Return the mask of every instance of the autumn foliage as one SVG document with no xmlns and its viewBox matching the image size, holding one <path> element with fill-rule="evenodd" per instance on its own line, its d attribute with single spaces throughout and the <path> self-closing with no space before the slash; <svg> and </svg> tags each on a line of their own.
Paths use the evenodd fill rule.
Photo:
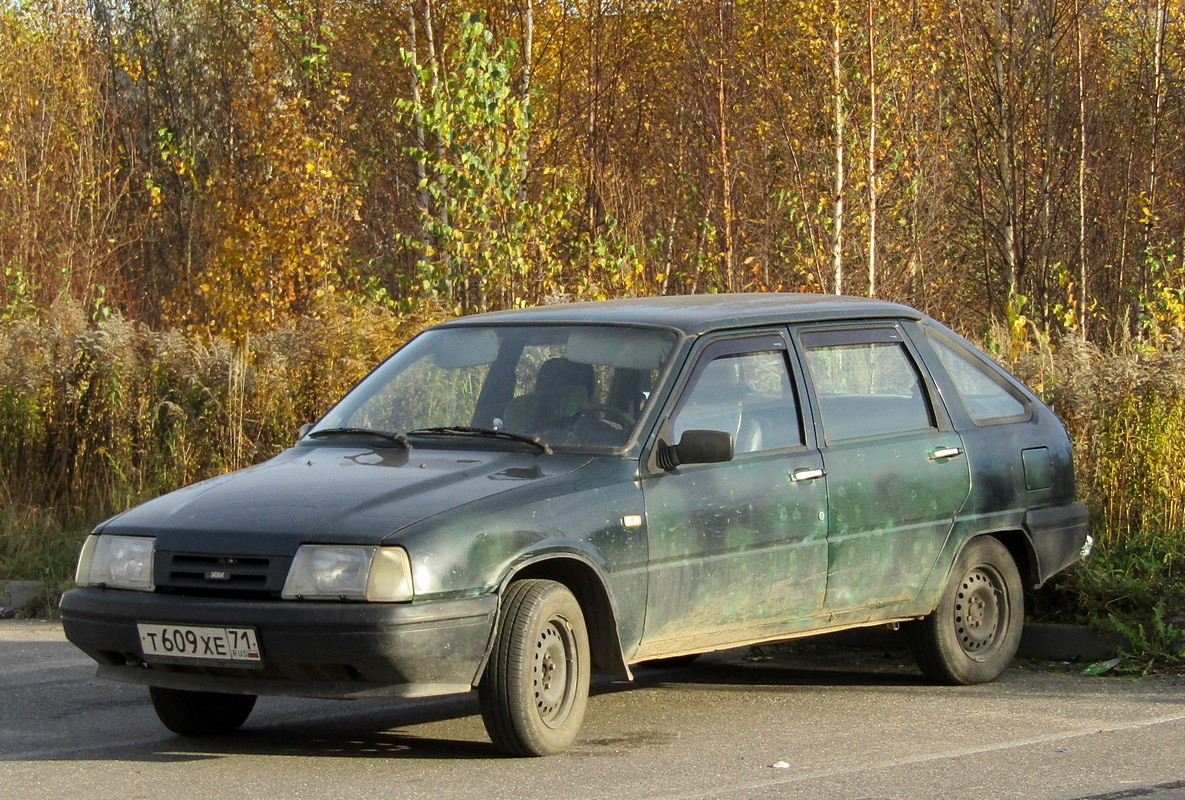
<svg viewBox="0 0 1185 800">
<path fill-rule="evenodd" d="M 1182 9 L 1178 2 L 894 0 L 874 3 L 733 1 L 484 3 L 481 13 L 439 0 L 379 4 L 305 0 L 58 2 L 8 3 L 0 12 L 0 264 L 0 307 L 8 318 L 33 315 L 64 295 L 96 311 L 233 338 L 311 314 L 331 295 L 409 308 L 428 301 L 465 311 L 568 297 L 736 290 L 807 289 L 882 296 L 918 305 L 972 331 L 1009 316 L 1055 331 L 1080 330 L 1095 341 L 1173 336 L 1184 320 L 1180 244 L 1185 237 L 1185 179 Z"/>
<path fill-rule="evenodd" d="M 25 0 L 0 7 L 0 501 L 81 521 L 147 493 L 272 453 L 417 322 L 440 315 L 562 300 L 690 292 L 799 290 L 871 295 L 916 305 L 994 348 L 1003 360 L 1098 351 L 1144 359 L 1179 348 L 1185 326 L 1185 93 L 1185 9 L 1179 0 L 867 0 L 520 0 L 469 7 L 443 0 L 366 3 L 343 0 Z M 1085 452 L 1118 460 L 1099 426 L 1122 404 L 1066 412 Z M 1117 525 L 1144 524 L 1139 503 L 1106 498 L 1105 469 L 1092 463 L 1087 485 Z M 1180 397 L 1150 390 L 1131 407 L 1172 422 Z"/>
</svg>

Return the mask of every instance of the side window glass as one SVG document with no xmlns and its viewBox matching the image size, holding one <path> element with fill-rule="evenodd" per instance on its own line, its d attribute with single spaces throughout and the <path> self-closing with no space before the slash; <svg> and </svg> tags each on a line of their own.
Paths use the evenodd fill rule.
<svg viewBox="0 0 1185 800">
<path fill-rule="evenodd" d="M 671 421 L 673 439 L 677 442 L 685 431 L 697 429 L 723 431 L 732 434 L 735 454 L 774 450 L 801 445 L 803 441 L 797 403 L 783 350 L 727 354 L 702 359 Z"/>
<path fill-rule="evenodd" d="M 933 428 L 934 420 L 921 375 L 895 329 L 873 330 L 810 332 L 803 335 L 807 367 L 819 402 L 825 435 L 829 441 Z"/>
<path fill-rule="evenodd" d="M 973 422 L 978 425 L 983 425 L 1026 418 L 1029 412 L 1028 405 L 991 377 L 984 368 L 942 340 L 931 336 L 930 341 L 942 364 L 948 374 Z"/>
</svg>

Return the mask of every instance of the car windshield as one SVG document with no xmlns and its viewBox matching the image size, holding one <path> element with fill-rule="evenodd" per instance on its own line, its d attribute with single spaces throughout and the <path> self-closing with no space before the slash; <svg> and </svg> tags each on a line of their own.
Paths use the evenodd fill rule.
<svg viewBox="0 0 1185 800">
<path fill-rule="evenodd" d="M 597 326 L 531 326 L 446 327 L 426 331 L 393 355 L 346 396 L 308 433 L 321 441 L 360 430 L 407 436 L 415 442 L 464 436 L 485 437 L 491 441 L 514 442 L 528 436 L 544 447 L 615 449 L 628 443 L 677 338 L 672 332 L 645 328 Z"/>
</svg>

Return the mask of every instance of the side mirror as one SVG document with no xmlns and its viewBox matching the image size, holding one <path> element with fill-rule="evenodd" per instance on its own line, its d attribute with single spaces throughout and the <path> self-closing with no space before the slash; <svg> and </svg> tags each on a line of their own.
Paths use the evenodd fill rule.
<svg viewBox="0 0 1185 800">
<path fill-rule="evenodd" d="M 726 432 L 709 430 L 686 430 L 677 445 L 661 444 L 658 453 L 658 465 L 663 469 L 668 471 L 684 464 L 697 464 L 718 463 L 732 460 L 734 447 L 732 435 Z"/>
<path fill-rule="evenodd" d="M 298 429 L 298 433 L 297 440 L 303 439 L 308 432 L 312 429 L 314 423 L 303 423 Z"/>
</svg>

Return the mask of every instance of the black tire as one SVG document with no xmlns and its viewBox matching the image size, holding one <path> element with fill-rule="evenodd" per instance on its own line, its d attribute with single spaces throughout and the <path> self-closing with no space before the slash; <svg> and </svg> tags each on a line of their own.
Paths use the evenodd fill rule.
<svg viewBox="0 0 1185 800">
<path fill-rule="evenodd" d="M 149 692 L 154 709 L 161 722 L 170 730 L 177 734 L 196 736 L 211 736 L 231 733 L 241 727 L 251 713 L 256 702 L 256 696 L 190 691 L 151 686 Z"/>
<path fill-rule="evenodd" d="M 590 674 L 590 654 L 586 625 L 580 605 L 566 586 L 550 580 L 532 579 L 511 583 L 504 599 L 496 640 L 479 687 L 480 704 L 485 728 L 496 747 L 510 755 L 537 756 L 559 753 L 573 743 L 582 724 L 587 703 Z"/>
<path fill-rule="evenodd" d="M 918 665 L 926 676 L 940 683 L 963 685 L 990 682 L 999 676 L 1012 662 L 1020 640 L 1024 615 L 1023 591 L 1015 561 L 1002 543 L 989 535 L 971 539 L 957 558 L 949 581 L 935 610 L 923 620 L 910 626 L 911 638 Z"/>
</svg>

